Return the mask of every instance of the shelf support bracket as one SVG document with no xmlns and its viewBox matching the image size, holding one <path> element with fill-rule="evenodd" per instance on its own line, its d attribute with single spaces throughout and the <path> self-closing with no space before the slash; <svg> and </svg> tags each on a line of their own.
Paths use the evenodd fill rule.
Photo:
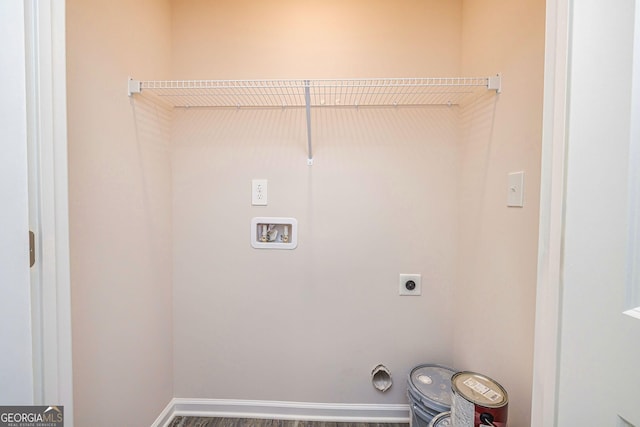
<svg viewBox="0 0 640 427">
<path fill-rule="evenodd" d="M 135 80 L 130 77 L 129 76 L 128 83 L 128 87 L 127 85 L 128 91 L 128 95 L 130 98 L 133 94 L 140 93 L 141 93 L 141 82 L 137 80 Z"/>
<path fill-rule="evenodd" d="M 308 150 L 308 154 L 307 165 L 313 165 L 312 143 L 311 136 L 311 111 L 310 88 L 310 83 L 309 79 L 304 81 L 305 89 L 305 104 L 306 112 L 307 134 Z"/>
<path fill-rule="evenodd" d="M 490 90 L 495 90 L 498 95 L 502 92 L 501 83 L 501 74 L 497 74 L 496 76 L 492 76 L 488 78 L 488 82 L 487 89 Z"/>
</svg>

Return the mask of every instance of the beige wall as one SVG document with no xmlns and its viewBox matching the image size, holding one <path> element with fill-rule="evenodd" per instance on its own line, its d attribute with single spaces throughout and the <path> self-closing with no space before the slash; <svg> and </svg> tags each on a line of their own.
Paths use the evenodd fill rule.
<svg viewBox="0 0 640 427">
<path fill-rule="evenodd" d="M 483 75 L 499 72 L 503 74 L 503 93 L 497 98 L 485 98 L 464 114 L 460 158 L 460 204 L 458 278 L 454 292 L 454 350 L 456 367 L 486 373 L 505 386 L 510 396 L 510 426 L 529 426 L 531 396 L 539 199 L 545 4 L 543 0 L 510 1 L 506 0 L 466 1 L 463 8 L 462 73 L 466 75 Z M 525 171 L 525 206 L 521 208 L 506 208 L 507 173 Z"/>
<path fill-rule="evenodd" d="M 73 353 L 75 426 L 150 425 L 172 397 L 172 342 L 170 208 L 170 174 L 168 144 L 168 113 L 151 104 L 137 101 L 131 105 L 125 91 L 127 75 L 166 79 L 169 69 L 170 19 L 168 2 L 159 1 L 67 0 L 68 135 Z"/>
<path fill-rule="evenodd" d="M 322 110 L 314 121 L 317 134 L 314 166 L 306 166 L 303 111 L 181 111 L 176 114 L 174 147 L 174 256 L 175 396 L 348 403 L 405 402 L 407 369 L 425 361 L 444 363 L 451 360 L 450 292 L 455 274 L 455 192 L 456 172 L 455 143 L 457 128 L 456 113 L 444 107 L 431 110 Z M 248 243 L 252 216 L 292 216 L 299 220 L 298 248 L 292 251 L 255 250 Z M 398 297 L 398 273 L 423 273 L 423 297 Z M 397 382 L 384 396 L 372 388 L 370 377 L 371 368 L 385 362 Z M 269 178 L 269 206 L 250 207 L 251 178 Z"/>
<path fill-rule="evenodd" d="M 307 167 L 304 110 L 181 110 L 176 113 L 173 132 L 175 396 L 350 403 L 406 403 L 406 376 L 410 368 L 422 362 L 447 362 L 451 360 L 450 296 L 455 275 L 458 109 L 436 107 L 424 109 L 329 109 L 313 111 L 315 165 Z M 392 3 L 384 1 L 234 2 L 173 1 L 174 78 L 236 78 L 458 75 L 461 2 L 411 1 Z M 292 251 L 255 250 L 249 244 L 250 221 L 253 216 L 291 216 L 299 219 L 299 247 Z M 398 297 L 398 273 L 423 273 L 423 297 Z M 384 395 L 371 386 L 370 372 L 377 363 L 385 363 L 395 379 L 395 386 Z M 251 178 L 269 179 L 269 206 L 250 206 Z"/>
<path fill-rule="evenodd" d="M 244 0 L 211 2 L 206 0 L 172 0 L 173 30 L 173 76 L 177 79 L 247 79 L 404 77 L 447 76 L 458 72 L 460 57 L 460 17 L 462 1 L 406 0 L 397 1 L 381 0 L 310 0 L 301 2 L 296 0 L 272 0 L 268 1 Z"/>
<path fill-rule="evenodd" d="M 438 362 L 483 372 L 502 382 L 511 394 L 511 425 L 527 426 L 529 417 L 535 288 L 544 13 L 542 0 L 474 2 L 423 0 L 238 1 L 216 2 L 197 0 L 128 2 L 68 0 L 69 143 L 75 398 L 78 425 L 96 425 L 94 418 L 116 407 L 142 425 L 150 423 L 172 396 L 360 403 L 406 403 L 406 372 L 420 362 Z M 313 115 L 315 165 L 307 167 L 304 113 L 299 110 L 176 110 L 173 115 L 139 97 L 132 105 L 123 93 L 126 75 L 144 79 L 200 79 L 386 77 L 486 75 L 503 72 L 504 94 L 484 97 L 471 108 L 367 109 L 318 109 Z M 252 216 L 295 216 L 300 222 L 299 247 L 292 251 L 258 251 L 249 246 L 249 227 Z M 526 171 L 525 209 L 506 209 L 506 174 L 518 170 Z M 376 363 L 386 363 L 395 378 L 395 386 L 383 396 L 372 388 L 368 374 Z M 423 273 L 423 297 L 397 297 L 398 273 Z M 250 179 L 269 179 L 269 206 L 250 207 Z"/>
</svg>

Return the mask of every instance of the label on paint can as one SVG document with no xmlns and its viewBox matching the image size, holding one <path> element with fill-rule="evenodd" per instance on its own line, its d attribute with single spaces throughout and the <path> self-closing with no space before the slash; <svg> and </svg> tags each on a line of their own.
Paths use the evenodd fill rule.
<svg viewBox="0 0 640 427">
<path fill-rule="evenodd" d="M 495 402 L 502 398 L 501 394 L 484 385 L 477 381 L 472 378 L 469 378 L 462 383 L 467 386 L 471 389 L 479 393 L 491 401 Z"/>
</svg>

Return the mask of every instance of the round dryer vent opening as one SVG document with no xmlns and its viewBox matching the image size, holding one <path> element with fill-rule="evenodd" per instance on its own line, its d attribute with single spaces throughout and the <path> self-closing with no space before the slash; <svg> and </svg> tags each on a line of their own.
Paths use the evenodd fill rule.
<svg viewBox="0 0 640 427">
<path fill-rule="evenodd" d="M 392 385 L 392 380 L 391 375 L 389 371 L 383 364 L 378 364 L 372 371 L 372 383 L 374 387 L 378 390 L 382 392 L 386 392 Z"/>
</svg>

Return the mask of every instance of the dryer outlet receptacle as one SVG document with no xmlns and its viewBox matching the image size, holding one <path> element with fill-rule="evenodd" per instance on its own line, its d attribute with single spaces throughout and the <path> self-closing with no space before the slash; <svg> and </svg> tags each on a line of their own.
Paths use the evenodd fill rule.
<svg viewBox="0 0 640 427">
<path fill-rule="evenodd" d="M 421 296 L 421 274 L 400 274 L 399 279 L 399 295 L 404 296 Z"/>
</svg>

